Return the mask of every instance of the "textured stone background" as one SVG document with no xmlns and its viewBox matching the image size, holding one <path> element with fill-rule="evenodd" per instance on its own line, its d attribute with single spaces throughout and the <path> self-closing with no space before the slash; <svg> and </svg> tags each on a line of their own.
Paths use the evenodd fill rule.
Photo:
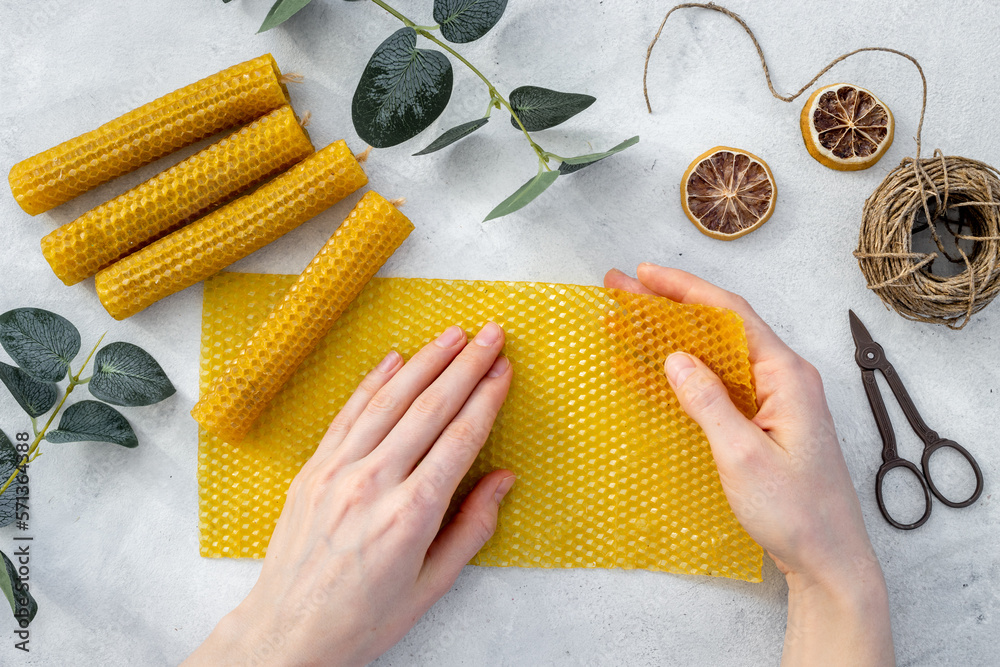
<svg viewBox="0 0 1000 667">
<path fill-rule="evenodd" d="M 637 148 L 558 183 L 529 209 L 503 220 L 481 225 L 486 213 L 535 172 L 534 157 L 503 117 L 458 146 L 429 157 L 409 158 L 438 131 L 481 114 L 487 100 L 479 80 L 458 67 L 454 102 L 430 133 L 404 146 L 375 152 L 368 167 L 373 187 L 389 197 L 405 196 L 417 230 L 382 272 L 394 276 L 530 280 L 597 284 L 612 265 L 630 271 L 643 259 L 688 269 L 746 296 L 783 338 L 822 370 L 843 446 L 890 589 L 898 654 L 902 665 L 995 664 L 1000 581 L 995 486 L 1000 470 L 995 429 L 1000 388 L 997 353 L 1000 304 L 986 309 L 962 332 L 903 321 L 868 292 L 853 256 L 862 202 L 891 168 L 914 150 L 920 82 L 911 64 L 887 54 L 855 57 L 823 79 L 868 86 L 890 105 L 897 119 L 896 141 L 879 165 L 861 173 L 835 173 L 809 158 L 797 129 L 800 104 L 783 104 L 767 94 L 752 48 L 739 28 L 719 15 L 693 11 L 673 16 L 652 63 L 650 85 L 656 113 L 647 116 L 640 91 L 644 50 L 668 4 L 627 0 L 511 0 L 507 15 L 487 38 L 460 49 L 505 91 L 524 83 L 593 94 L 599 102 L 575 120 L 538 136 L 547 148 L 564 155 L 603 150 L 636 133 L 643 137 Z M 194 147 L 31 220 L 8 196 L 0 196 L 0 308 L 43 306 L 67 316 L 84 331 L 85 346 L 107 329 L 110 339 L 140 343 L 162 362 L 179 389 L 176 396 L 154 408 L 126 409 L 143 443 L 133 452 L 102 444 L 50 445 L 32 469 L 32 589 L 40 604 L 28 657 L 12 649 L 13 622 L 0 620 L 0 663 L 164 665 L 179 662 L 249 590 L 260 568 L 257 562 L 203 560 L 197 556 L 196 428 L 188 413 L 196 398 L 201 287 L 192 288 L 121 324 L 110 320 L 98 303 L 91 280 L 68 289 L 51 274 L 38 249 L 40 236 L 194 151 Z M 307 76 L 292 92 L 297 111 L 313 111 L 312 136 L 318 146 L 342 137 L 361 150 L 348 116 L 353 88 L 371 51 L 400 24 L 370 3 L 318 0 L 291 21 L 265 35 L 254 35 L 271 0 L 170 0 L 159 2 L 36 0 L 0 6 L 0 163 L 5 171 L 15 162 L 228 65 L 271 50 L 284 70 Z M 785 619 L 785 584 L 769 563 L 763 585 L 643 572 L 467 569 L 449 593 L 379 665 L 775 664 L 779 656 Z M 730 0 L 760 36 L 780 90 L 795 90 L 834 55 L 860 46 L 884 45 L 910 52 L 924 64 L 930 84 L 924 146 L 1000 164 L 995 93 L 1000 86 L 996 9 L 985 1 L 854 0 L 758 3 Z M 851 306 L 886 347 L 930 425 L 971 448 L 980 460 L 989 486 L 973 508 L 953 511 L 938 504 L 928 525 L 909 534 L 888 527 L 875 508 L 873 482 L 881 447 L 859 379 L 846 317 Z M 680 212 L 676 185 L 689 160 L 717 143 L 742 147 L 767 159 L 778 181 L 779 201 L 772 221 L 750 236 L 728 245 L 700 235 Z M 354 204 L 358 194 L 234 268 L 297 274 Z M 0 391 L 2 426 L 8 434 L 28 426 L 14 403 Z M 397 0 L 401 11 L 429 22 L 430 0 Z M 916 438 L 900 426 L 901 452 L 912 459 L 920 453 Z M 12 551 L 13 528 L 0 529 L 0 548 Z"/>
</svg>

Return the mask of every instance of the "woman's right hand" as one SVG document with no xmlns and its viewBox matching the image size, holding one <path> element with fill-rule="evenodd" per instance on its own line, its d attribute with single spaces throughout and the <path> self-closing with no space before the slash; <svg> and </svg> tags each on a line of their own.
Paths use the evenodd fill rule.
<svg viewBox="0 0 1000 667">
<path fill-rule="evenodd" d="M 882 572 L 869 540 L 854 487 L 841 451 L 818 371 L 784 344 L 744 299 L 683 271 L 642 263 L 635 280 L 614 269 L 605 278 L 606 287 L 665 297 L 678 302 L 723 307 L 736 312 L 744 320 L 759 409 L 754 419 L 747 419 L 734 405 L 720 379 L 692 354 L 676 353 L 667 358 L 665 371 L 683 409 L 701 426 L 709 440 L 728 501 L 744 528 L 768 553 L 785 576 L 789 587 L 789 615 L 782 664 L 892 665 L 894 659 L 886 589 Z"/>
</svg>

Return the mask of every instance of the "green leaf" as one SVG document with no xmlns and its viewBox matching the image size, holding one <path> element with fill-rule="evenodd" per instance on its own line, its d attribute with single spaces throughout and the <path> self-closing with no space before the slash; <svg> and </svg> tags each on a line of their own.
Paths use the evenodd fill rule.
<svg viewBox="0 0 1000 667">
<path fill-rule="evenodd" d="M 6 386 L 14 398 L 30 417 L 35 418 L 47 413 L 55 404 L 58 398 L 58 392 L 56 384 L 51 382 L 43 382 L 36 380 L 19 368 L 0 362 L 0 379 Z"/>
<path fill-rule="evenodd" d="M 559 175 L 559 171 L 542 171 L 524 185 L 490 212 L 483 222 L 508 215 L 526 206 L 549 187 Z"/>
<path fill-rule="evenodd" d="M 0 430 L 0 478 L 0 487 L 6 481 L 17 468 L 21 458 L 13 444 L 2 430 Z M 16 500 L 15 484 L 13 482 L 0 497 L 0 527 L 10 525 L 15 520 Z"/>
<path fill-rule="evenodd" d="M 27 627 L 36 615 L 38 607 L 37 603 L 31 595 L 27 585 L 23 583 L 17 573 L 17 569 L 7 555 L 0 551 L 4 567 L 0 569 L 0 589 L 8 601 L 19 625 L 24 621 L 23 627 Z"/>
<path fill-rule="evenodd" d="M 597 153 L 568 158 L 561 163 L 559 168 L 559 172 L 564 175 L 573 173 L 639 143 L 639 136 L 635 136 L 602 153 Z"/>
<path fill-rule="evenodd" d="M 533 86 L 522 86 L 511 92 L 509 102 L 528 131 L 538 131 L 555 127 L 591 106 L 597 99 L 589 95 L 572 93 L 564 93 Z M 515 128 L 521 129 L 513 115 L 510 121 Z"/>
<path fill-rule="evenodd" d="M 352 106 L 352 117 L 355 128 L 361 139 L 376 148 L 390 147 L 409 140 L 425 129 L 439 117 L 449 102 L 453 85 L 453 73 L 450 60 L 438 51 L 416 49 L 416 31 L 407 27 L 399 30 L 379 45 L 366 66 L 354 95 Z"/>
<path fill-rule="evenodd" d="M 481 118 L 476 120 L 464 123 L 447 131 L 429 145 L 424 149 L 414 154 L 414 156 L 426 155 L 442 149 L 456 142 L 482 127 L 488 122 L 489 118 Z"/>
<path fill-rule="evenodd" d="M 434 0 L 433 18 L 440 26 L 441 32 L 445 39 L 454 43 L 467 43 L 477 40 L 493 28 L 502 16 L 507 6 L 507 0 Z"/>
<path fill-rule="evenodd" d="M 57 382 L 65 377 L 70 363 L 80 350 L 81 340 L 79 331 L 65 318 L 45 310 L 33 308 L 20 308 L 0 314 L 0 344 L 17 364 L 30 376 L 40 381 Z"/>
<path fill-rule="evenodd" d="M 74 404 L 65 410 L 60 421 L 58 430 L 50 431 L 44 438 L 54 443 L 85 442 L 107 442 L 131 448 L 138 446 L 137 437 L 125 417 L 112 407 L 99 402 L 86 400 Z"/>
<path fill-rule="evenodd" d="M 276 0 L 276 1 L 266 16 L 257 34 L 267 31 L 277 26 L 286 21 L 311 2 L 311 0 Z"/>
<path fill-rule="evenodd" d="M 89 384 L 90 393 L 97 398 L 114 405 L 127 406 L 145 406 L 159 402 L 174 394 L 176 390 L 160 366 L 151 355 L 138 346 L 123 342 L 116 342 L 106 346 L 97 353 L 94 364 L 94 373 Z"/>
</svg>

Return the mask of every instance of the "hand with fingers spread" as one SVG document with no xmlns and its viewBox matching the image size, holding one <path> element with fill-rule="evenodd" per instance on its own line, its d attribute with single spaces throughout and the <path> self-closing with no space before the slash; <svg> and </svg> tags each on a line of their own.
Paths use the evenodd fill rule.
<svg viewBox="0 0 1000 667">
<path fill-rule="evenodd" d="M 511 384 L 511 363 L 499 354 L 504 342 L 503 329 L 490 322 L 470 341 L 460 327 L 451 327 L 404 364 L 400 354 L 392 352 L 367 377 L 339 413 L 314 454 L 291 483 L 286 502 L 271 539 L 259 579 L 243 603 L 223 619 L 186 664 L 292 664 L 355 665 L 367 663 L 395 644 L 454 582 L 462 568 L 494 533 L 499 503 L 515 481 L 512 472 L 498 469 L 481 479 L 462 504 L 457 515 L 444 527 L 440 525 L 457 487 L 484 444 Z"/>
<path fill-rule="evenodd" d="M 894 660 L 887 594 L 882 572 L 867 535 L 857 497 L 841 451 L 818 371 L 784 344 L 745 300 L 683 271 L 643 263 L 638 270 L 638 281 L 614 269 L 605 276 L 606 287 L 662 296 L 683 303 L 695 303 L 731 309 L 744 319 L 759 409 L 751 421 L 735 408 L 722 382 L 698 358 L 679 352 L 668 357 L 665 370 L 683 408 L 702 428 L 709 440 L 729 504 L 746 530 L 765 549 L 786 577 L 789 589 L 789 611 L 782 665 L 892 665 Z"/>
</svg>

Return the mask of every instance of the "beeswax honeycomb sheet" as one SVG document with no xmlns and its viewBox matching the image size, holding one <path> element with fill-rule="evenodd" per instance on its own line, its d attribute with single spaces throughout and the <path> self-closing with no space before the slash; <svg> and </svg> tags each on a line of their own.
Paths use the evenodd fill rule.
<svg viewBox="0 0 1000 667">
<path fill-rule="evenodd" d="M 215 557 L 263 557 L 290 481 L 314 450 L 330 421 L 366 373 L 392 348 L 408 358 L 450 324 L 459 324 L 472 334 L 491 319 L 507 330 L 505 351 L 516 371 L 510 393 L 487 444 L 458 492 L 463 495 L 485 472 L 502 467 L 513 470 L 519 479 L 502 506 L 497 532 L 472 562 L 496 566 L 637 568 L 761 581 L 762 551 L 739 525 L 725 498 L 708 444 L 700 428 L 682 412 L 663 374 L 663 360 L 676 349 L 696 354 L 722 377 L 739 408 L 750 417 L 756 410 L 742 320 L 728 311 L 594 287 L 529 283 L 479 282 L 389 278 L 373 280 L 287 384 L 240 446 L 229 445 L 200 430 L 199 464 L 201 555 Z M 205 283 L 201 381 L 203 392 L 296 276 L 222 273 Z"/>
</svg>

